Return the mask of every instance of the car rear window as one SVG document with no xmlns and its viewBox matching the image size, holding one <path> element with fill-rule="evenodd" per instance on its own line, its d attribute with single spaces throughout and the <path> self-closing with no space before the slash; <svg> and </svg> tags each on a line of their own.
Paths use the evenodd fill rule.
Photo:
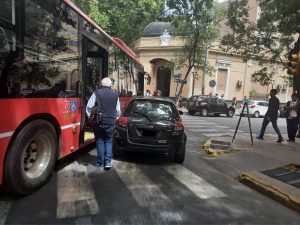
<svg viewBox="0 0 300 225">
<path fill-rule="evenodd" d="M 123 116 L 128 117 L 147 117 L 151 119 L 152 120 L 168 120 L 170 121 L 176 119 L 177 121 L 180 117 L 178 112 L 174 104 L 167 102 L 162 101 L 144 100 L 135 100 L 129 104 L 124 113 Z"/>
</svg>

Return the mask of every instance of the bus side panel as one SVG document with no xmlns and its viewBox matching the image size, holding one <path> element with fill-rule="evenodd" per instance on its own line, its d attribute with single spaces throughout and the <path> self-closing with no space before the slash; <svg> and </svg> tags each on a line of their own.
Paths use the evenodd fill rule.
<svg viewBox="0 0 300 225">
<path fill-rule="evenodd" d="M 120 104 L 121 112 L 123 112 L 129 103 L 134 97 L 119 97 Z"/>
<path fill-rule="evenodd" d="M 3 169 L 4 159 L 7 147 L 10 140 L 10 137 L 2 137 L 6 134 L 0 136 L 0 185 L 2 184 L 3 174 Z"/>
<path fill-rule="evenodd" d="M 80 120 L 81 118 L 81 101 L 77 98 L 52 98 L 54 99 L 46 98 L 24 98 L 20 99 L 0 99 L 0 105 L 5 107 L 0 112 L 0 180 L 0 184 L 2 183 L 3 173 L 3 167 L 4 159 L 10 140 L 20 124 L 30 117 L 36 115 L 51 115 L 57 120 L 61 130 L 61 136 L 62 144 L 59 151 L 59 157 L 61 158 L 80 148 L 79 147 Z"/>
</svg>

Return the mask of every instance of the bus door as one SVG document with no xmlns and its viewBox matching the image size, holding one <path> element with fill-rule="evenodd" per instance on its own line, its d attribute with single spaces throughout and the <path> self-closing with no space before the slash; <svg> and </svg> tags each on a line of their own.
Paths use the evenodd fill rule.
<svg viewBox="0 0 300 225">
<path fill-rule="evenodd" d="M 108 51 L 103 47 L 95 40 L 85 37 L 84 36 L 83 43 L 83 83 L 82 87 L 83 95 L 83 102 L 82 119 L 83 123 L 81 125 L 83 136 L 82 134 L 81 140 L 84 144 L 94 139 L 94 135 L 92 127 L 89 127 L 87 121 L 86 111 L 85 109 L 88 101 L 93 92 L 100 87 L 101 81 L 103 78 L 108 76 Z"/>
</svg>

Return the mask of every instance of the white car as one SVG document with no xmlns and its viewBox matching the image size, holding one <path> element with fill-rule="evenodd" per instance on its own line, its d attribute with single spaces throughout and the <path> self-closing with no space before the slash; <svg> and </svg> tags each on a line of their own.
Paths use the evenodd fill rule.
<svg viewBox="0 0 300 225">
<path fill-rule="evenodd" d="M 260 117 L 265 115 L 268 109 L 268 103 L 267 101 L 255 100 L 250 100 L 249 102 L 248 100 L 249 116 L 252 116 L 256 118 Z M 245 107 L 243 114 L 244 115 L 248 114 L 247 113 L 247 111 Z M 278 109 L 278 114 L 279 116 L 280 112 Z"/>
</svg>

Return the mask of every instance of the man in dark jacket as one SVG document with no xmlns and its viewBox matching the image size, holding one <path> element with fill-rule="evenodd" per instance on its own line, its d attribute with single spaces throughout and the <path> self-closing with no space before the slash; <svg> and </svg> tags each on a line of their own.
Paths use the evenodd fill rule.
<svg viewBox="0 0 300 225">
<path fill-rule="evenodd" d="M 120 104 L 118 96 L 116 92 L 111 89 L 112 83 L 111 78 L 104 78 L 101 82 L 102 87 L 100 89 L 96 90 L 100 97 L 100 101 L 103 115 L 102 118 L 102 124 L 94 128 L 95 137 L 98 156 L 98 161 L 96 164 L 96 166 L 107 169 L 110 169 L 112 166 L 112 147 L 113 137 L 115 130 L 115 123 L 116 119 L 120 116 Z M 86 108 L 86 112 L 88 117 L 90 116 L 92 108 L 96 105 L 96 96 L 94 92 L 88 102 Z"/>
<path fill-rule="evenodd" d="M 280 102 L 278 98 L 276 97 L 277 91 L 276 89 L 271 89 L 269 94 L 270 96 L 268 107 L 268 109 L 264 117 L 262 124 L 261 130 L 259 136 L 257 136 L 257 139 L 263 139 L 263 138 L 267 125 L 271 122 L 274 129 L 278 136 L 277 143 L 280 143 L 284 141 L 281 134 L 279 129 L 277 125 L 278 113 Z"/>
</svg>

